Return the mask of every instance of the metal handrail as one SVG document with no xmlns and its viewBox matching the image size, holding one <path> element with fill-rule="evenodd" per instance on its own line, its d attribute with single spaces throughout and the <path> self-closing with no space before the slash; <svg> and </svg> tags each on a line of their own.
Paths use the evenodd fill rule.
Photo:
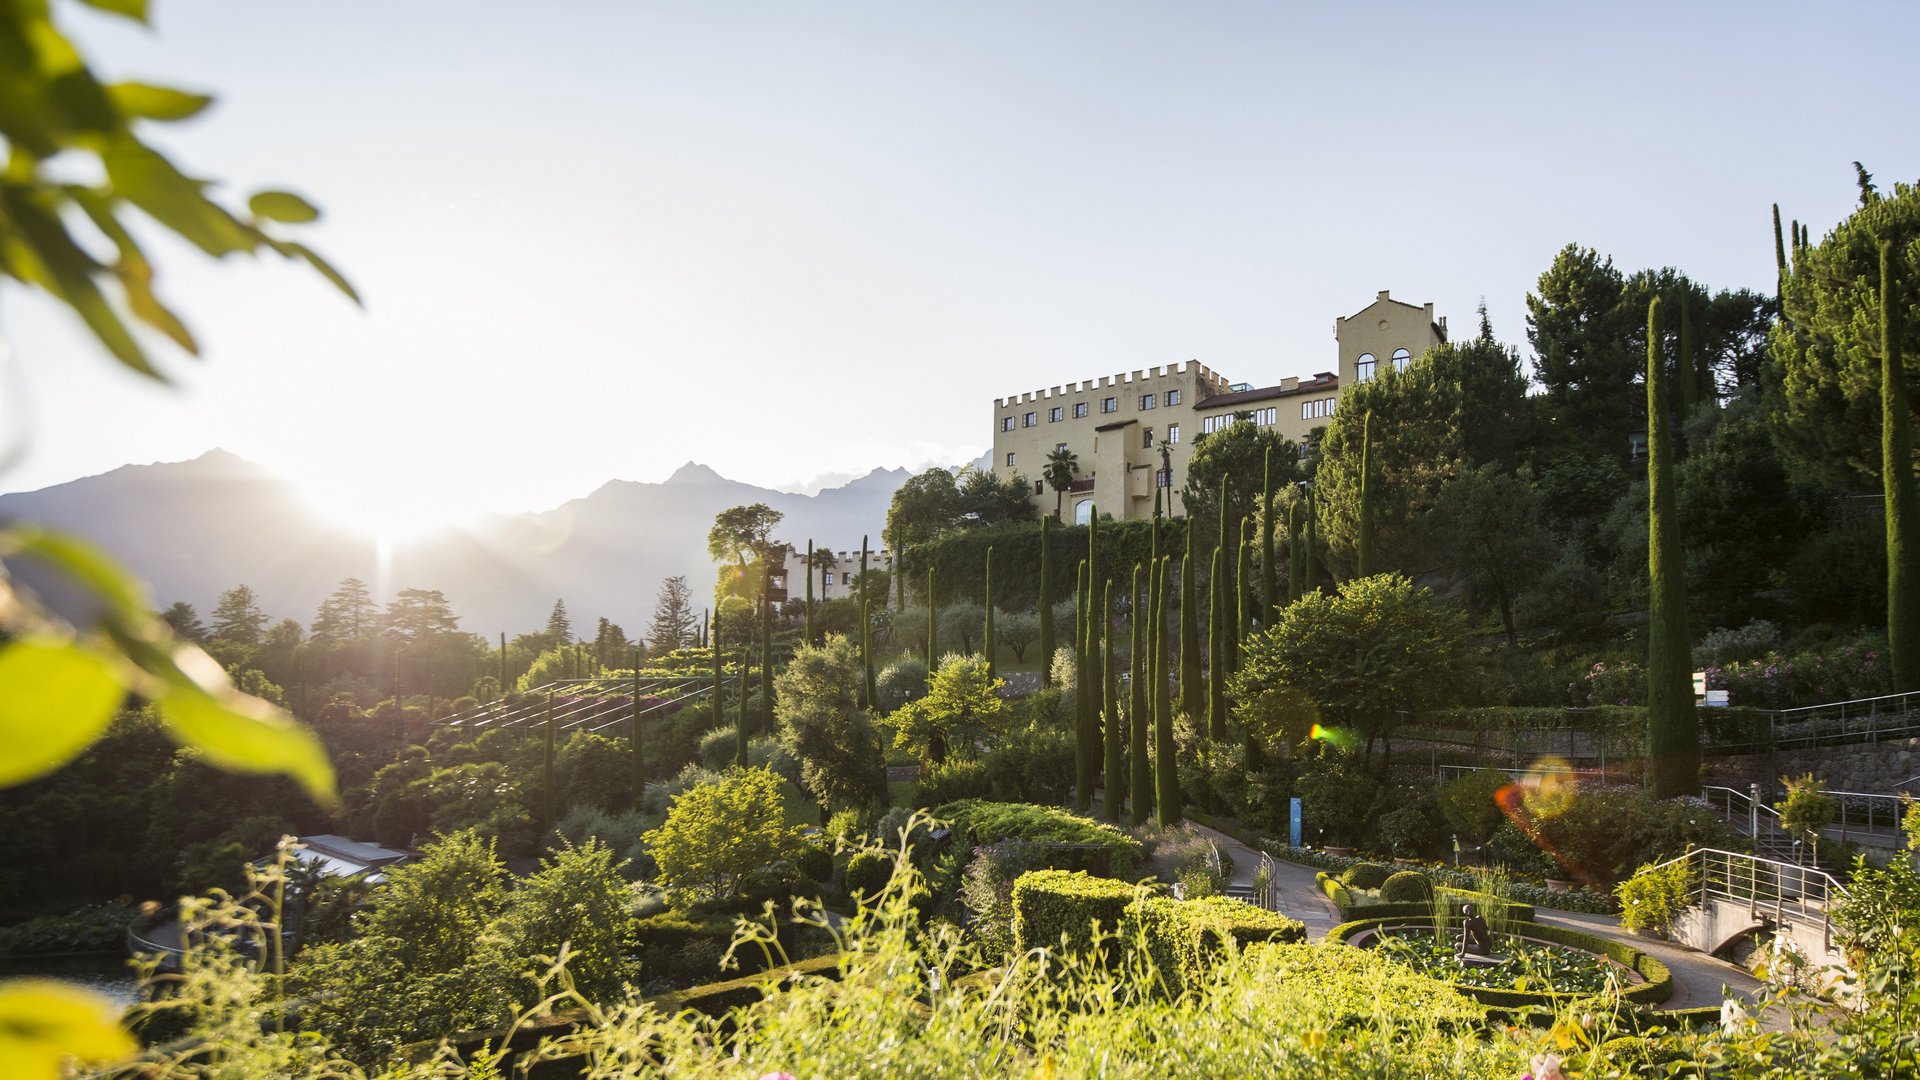
<svg viewBox="0 0 1920 1080">
<path fill-rule="evenodd" d="M 1824 943 L 1831 949 L 1833 930 L 1828 906 L 1846 896 L 1846 887 L 1830 874 L 1817 868 L 1720 849 L 1700 848 L 1661 863 L 1642 873 L 1655 871 L 1680 863 L 1699 863 L 1694 869 L 1701 904 L 1715 898 L 1748 905 L 1749 914 L 1758 919 L 1763 912 L 1771 915 L 1776 926 L 1788 922 L 1821 925 Z"/>
</svg>

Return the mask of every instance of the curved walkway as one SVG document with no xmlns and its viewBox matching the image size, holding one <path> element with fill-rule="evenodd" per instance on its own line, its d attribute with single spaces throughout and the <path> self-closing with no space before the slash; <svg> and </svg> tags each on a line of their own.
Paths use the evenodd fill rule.
<svg viewBox="0 0 1920 1080">
<path fill-rule="evenodd" d="M 1536 910 L 1539 921 L 1617 939 L 1666 963 L 1673 975 L 1674 994 L 1661 1008 L 1670 1009 L 1718 1006 L 1729 992 L 1752 1001 L 1757 998 L 1765 985 L 1742 968 L 1690 949 L 1633 935 L 1620 928 L 1617 917 L 1567 912 L 1541 908 Z M 1316 885 L 1316 869 L 1274 857 L 1275 881 L 1281 911 L 1307 925 L 1309 940 L 1321 940 L 1341 919 L 1337 908 Z M 1188 826 L 1213 840 L 1233 860 L 1235 885 L 1250 885 L 1264 854 L 1229 836 L 1188 821 Z"/>
</svg>

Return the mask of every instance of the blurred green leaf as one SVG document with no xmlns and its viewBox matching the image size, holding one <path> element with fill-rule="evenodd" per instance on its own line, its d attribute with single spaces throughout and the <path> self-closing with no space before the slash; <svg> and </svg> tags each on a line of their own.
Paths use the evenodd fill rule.
<svg viewBox="0 0 1920 1080">
<path fill-rule="evenodd" d="M 197 94 L 173 88 L 135 82 L 125 82 L 110 85 L 106 88 L 110 100 L 124 113 L 130 116 L 160 121 L 177 121 L 187 119 L 203 111 L 213 100 L 209 95 Z"/>
<path fill-rule="evenodd" d="M 21 783 L 56 770 L 77 755 L 106 729 L 124 697 L 125 687 L 112 661 L 75 643 L 53 639 L 25 639 L 0 648 L 0 745 L 7 748 L 0 760 L 0 787 Z"/>
<path fill-rule="evenodd" d="M 318 219 L 319 210 L 299 195 L 281 191 L 261 191 L 250 197 L 249 207 L 253 214 L 263 219 L 293 224 L 305 223 Z"/>
<path fill-rule="evenodd" d="M 166 335 L 188 353 L 198 355 L 197 343 L 183 322 L 158 299 L 152 289 L 153 271 L 142 250 L 114 214 L 111 201 L 97 192 L 72 184 L 63 190 L 82 208 L 89 218 L 119 249 L 120 259 L 113 268 L 126 293 L 129 308 L 135 316 Z"/>
<path fill-rule="evenodd" d="M 288 257 L 302 259 L 325 277 L 340 291 L 358 305 L 363 305 L 363 300 L 348 280 L 320 256 L 305 245 L 291 241 L 269 241 L 275 250 Z"/>
<path fill-rule="evenodd" d="M 231 214 L 204 196 L 204 184 L 180 173 L 165 157 L 128 135 L 111 140 L 100 155 L 114 191 L 206 253 L 218 257 L 237 252 L 252 251 L 259 242 L 258 234 L 233 218 Z"/>
<path fill-rule="evenodd" d="M 207 688 L 204 677 L 199 683 L 183 677 L 169 682 L 159 698 L 162 717 L 179 740 L 202 750 L 214 765 L 237 771 L 286 773 L 302 785 L 316 801 L 328 807 L 335 803 L 333 768 L 315 733 L 295 723 L 286 713 L 261 700 L 244 695 L 226 686 Z"/>
<path fill-rule="evenodd" d="M 140 346 L 99 289 L 92 276 L 101 265 L 74 242 L 56 216 L 43 203 L 44 198 L 29 188 L 0 182 L 0 244 L 5 244 L 5 259 L 9 270 L 68 304 L 84 320 L 100 342 L 125 365 L 152 377 L 159 378 Z"/>
<path fill-rule="evenodd" d="M 117 614 L 125 620 L 152 619 L 152 601 L 145 587 L 99 548 L 74 536 L 50 531 L 28 523 L 0 529 L 0 560 L 17 553 L 33 556 L 79 581 L 111 604 Z"/>
<path fill-rule="evenodd" d="M 80 0 L 81 3 L 99 10 L 133 19 L 144 23 L 148 22 L 148 7 L 147 0 Z"/>
<path fill-rule="evenodd" d="M 131 1055 L 138 1047 L 132 1037 L 116 1023 L 120 1009 L 102 996 L 65 983 L 42 979 L 23 979 L 0 982 L 0 1075 L 12 1080 L 54 1080 L 65 1075 L 69 1057 L 85 1062 L 107 1062 Z"/>
</svg>

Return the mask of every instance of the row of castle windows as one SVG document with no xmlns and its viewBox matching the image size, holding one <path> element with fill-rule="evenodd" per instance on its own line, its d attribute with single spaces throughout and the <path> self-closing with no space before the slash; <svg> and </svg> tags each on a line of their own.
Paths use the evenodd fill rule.
<svg viewBox="0 0 1920 1080">
<path fill-rule="evenodd" d="M 1159 394 L 1146 394 L 1139 398 L 1139 409 L 1144 410 L 1156 408 L 1164 399 L 1164 404 L 1170 408 L 1181 403 L 1181 390 L 1175 389 Z M 1101 399 L 1101 410 L 1104 415 L 1119 411 L 1119 399 L 1116 395 Z M 1060 422 L 1065 419 L 1065 407 L 1055 406 L 1047 410 L 1047 422 Z M 1034 427 L 1039 423 L 1039 412 L 1026 412 L 1020 419 L 1020 427 Z M 1075 402 L 1072 407 L 1074 419 L 1083 418 L 1089 415 L 1089 404 L 1085 402 Z M 1015 431 L 1016 419 L 1012 414 L 1002 418 L 1001 432 Z"/>
<path fill-rule="evenodd" d="M 1181 428 L 1179 424 L 1171 424 L 1167 426 L 1165 440 L 1168 444 L 1179 444 L 1181 440 Z M 1155 445 L 1153 427 L 1144 427 L 1142 431 L 1143 439 L 1143 446 L 1149 448 Z M 1017 452 L 1008 451 L 1006 455 L 1006 467 L 1011 468 L 1015 467 L 1017 462 Z M 1067 442 L 1056 443 L 1056 452 L 1066 450 L 1068 446 Z M 1040 493 L 1037 489 L 1036 494 Z"/>
</svg>

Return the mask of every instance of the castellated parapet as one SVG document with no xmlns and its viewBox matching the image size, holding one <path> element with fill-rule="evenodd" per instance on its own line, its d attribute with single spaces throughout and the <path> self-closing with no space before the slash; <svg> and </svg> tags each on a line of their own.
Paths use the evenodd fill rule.
<svg viewBox="0 0 1920 1080">
<path fill-rule="evenodd" d="M 1206 394 L 1227 393 L 1229 380 L 1196 360 L 1135 370 L 994 399 L 996 410 L 1033 402 L 1040 402 L 1086 394 L 1177 375 L 1187 375 L 1198 389 L 1204 389 Z"/>
</svg>

